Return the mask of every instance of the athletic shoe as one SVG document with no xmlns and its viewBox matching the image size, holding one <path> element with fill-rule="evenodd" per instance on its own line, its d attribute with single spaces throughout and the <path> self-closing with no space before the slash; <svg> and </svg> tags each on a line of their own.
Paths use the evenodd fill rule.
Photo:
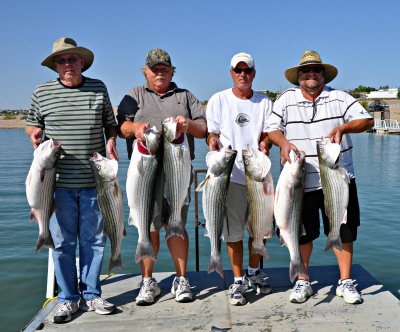
<svg viewBox="0 0 400 332">
<path fill-rule="evenodd" d="M 138 296 L 136 298 L 136 304 L 139 305 L 149 305 L 153 303 L 154 303 L 155 296 L 156 298 L 161 292 L 161 291 L 156 280 L 152 278 L 147 280 L 142 280 L 137 286 L 141 288 L 140 289 Z"/>
<path fill-rule="evenodd" d="M 100 297 L 94 299 L 93 300 L 87 301 L 82 298 L 81 299 L 79 305 L 79 309 L 86 312 L 89 311 L 94 311 L 98 314 L 103 315 L 105 315 L 113 313 L 115 309 L 115 305 L 112 304 L 108 302 Z"/>
<path fill-rule="evenodd" d="M 309 296 L 313 295 L 313 290 L 312 290 L 310 282 L 305 280 L 298 280 L 295 285 L 289 297 L 289 301 L 293 303 L 302 303 L 306 301 Z"/>
<path fill-rule="evenodd" d="M 338 281 L 338 285 L 336 291 L 336 295 L 344 298 L 344 301 L 350 304 L 357 304 L 362 303 L 362 299 L 360 294 L 358 293 L 353 284 L 356 280 L 348 279 L 343 279 L 345 280 L 340 280 Z"/>
<path fill-rule="evenodd" d="M 173 281 L 171 291 L 174 296 L 176 301 L 181 303 L 193 301 L 192 300 L 193 295 L 191 291 L 188 278 L 182 276 L 180 277 L 175 277 Z"/>
<path fill-rule="evenodd" d="M 67 302 L 63 303 L 59 303 L 59 307 L 53 317 L 52 322 L 57 324 L 67 322 L 71 320 L 71 315 L 77 312 L 78 310 L 78 302 Z"/>
<path fill-rule="evenodd" d="M 250 276 L 247 269 L 245 275 L 244 279 L 246 286 L 251 287 L 253 288 L 257 295 L 260 294 L 267 294 L 272 293 L 272 289 L 270 285 L 265 281 L 265 277 L 264 272 L 256 271 L 255 275 Z"/>
<path fill-rule="evenodd" d="M 238 306 L 246 304 L 246 300 L 244 294 L 244 293 L 246 289 L 245 283 L 244 285 L 242 281 L 236 281 L 235 283 L 230 286 L 230 303 L 233 305 Z"/>
</svg>

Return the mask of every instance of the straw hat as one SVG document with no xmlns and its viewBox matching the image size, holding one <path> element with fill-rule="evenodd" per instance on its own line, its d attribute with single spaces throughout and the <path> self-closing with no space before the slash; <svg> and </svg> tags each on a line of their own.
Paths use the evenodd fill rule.
<svg viewBox="0 0 400 332">
<path fill-rule="evenodd" d="M 89 50 L 85 48 L 80 46 L 78 47 L 76 43 L 73 39 L 69 38 L 60 38 L 54 42 L 53 47 L 53 52 L 42 61 L 41 65 L 49 68 L 56 72 L 52 64 L 54 56 L 67 53 L 75 53 L 84 59 L 84 66 L 82 72 L 90 68 L 93 62 L 94 54 Z"/>
<path fill-rule="evenodd" d="M 337 68 L 329 64 L 324 64 L 321 59 L 318 53 L 314 51 L 307 51 L 303 53 L 298 66 L 290 68 L 285 71 L 285 76 L 287 80 L 291 83 L 295 85 L 299 85 L 298 80 L 298 72 L 301 67 L 308 66 L 313 64 L 317 64 L 323 66 L 325 70 L 324 75 L 325 81 L 324 83 L 326 84 L 330 82 L 337 76 L 338 72 Z"/>
</svg>

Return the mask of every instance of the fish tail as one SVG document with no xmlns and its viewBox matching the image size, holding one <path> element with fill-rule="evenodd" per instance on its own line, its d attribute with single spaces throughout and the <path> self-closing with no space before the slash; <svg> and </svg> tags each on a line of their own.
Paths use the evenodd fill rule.
<svg viewBox="0 0 400 332">
<path fill-rule="evenodd" d="M 308 279 L 309 279 L 309 276 L 304 264 L 305 263 L 301 260 L 293 261 L 291 259 L 290 263 L 290 267 L 289 272 L 290 281 L 293 283 L 294 279 L 295 281 L 296 276 L 302 276 Z"/>
<path fill-rule="evenodd" d="M 184 239 L 184 228 L 183 224 L 181 220 L 178 222 L 169 220 L 166 232 L 165 239 L 166 240 L 168 240 L 171 236 L 176 235 Z"/>
<path fill-rule="evenodd" d="M 157 258 L 154 247 L 152 242 L 148 243 L 138 242 L 135 258 L 135 262 L 138 263 L 144 258 L 146 257 L 151 259 L 155 262 L 157 262 Z"/>
<path fill-rule="evenodd" d="M 121 255 L 119 252 L 118 255 L 110 257 L 108 272 L 108 274 L 110 274 L 114 268 L 119 268 L 117 269 L 122 270 L 122 262 Z"/>
<path fill-rule="evenodd" d="M 212 256 L 211 255 L 207 273 L 210 273 L 214 271 L 216 271 L 223 279 L 224 277 L 223 269 L 222 265 L 222 261 L 221 256 L 216 257 Z"/>
<path fill-rule="evenodd" d="M 263 256 L 267 259 L 269 260 L 269 257 L 266 249 L 264 245 L 260 246 L 254 246 L 254 241 L 253 244 L 251 251 L 251 256 L 256 255 L 258 254 Z"/>
<path fill-rule="evenodd" d="M 335 246 L 338 250 L 342 251 L 342 242 L 340 236 L 340 235 L 335 239 L 331 239 L 328 235 L 328 238 L 325 249 L 324 253 L 328 252 L 329 250 L 334 248 Z"/>
<path fill-rule="evenodd" d="M 39 235 L 37 243 L 36 252 L 37 253 L 44 247 L 46 246 L 50 248 L 55 249 L 54 243 L 51 236 L 50 235 L 46 236 L 42 235 Z"/>
</svg>

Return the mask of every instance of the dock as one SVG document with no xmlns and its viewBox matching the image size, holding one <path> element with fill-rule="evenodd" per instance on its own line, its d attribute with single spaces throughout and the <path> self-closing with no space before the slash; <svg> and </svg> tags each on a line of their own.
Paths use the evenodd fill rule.
<svg viewBox="0 0 400 332">
<path fill-rule="evenodd" d="M 135 299 L 139 291 L 138 285 L 142 276 L 135 274 L 123 274 L 113 275 L 102 283 L 102 297 L 116 305 L 117 309 L 115 313 L 103 316 L 95 313 L 79 311 L 73 315 L 71 321 L 63 324 L 54 324 L 51 320 L 58 307 L 57 301 L 52 299 L 22 332 L 39 330 L 46 331 L 102 332 L 109 331 L 117 332 L 122 331 L 228 331 L 232 332 L 283 331 L 319 331 L 398 331 L 400 319 L 400 301 L 384 287 L 360 265 L 352 265 L 352 278 L 356 280 L 357 289 L 363 297 L 363 303 L 356 305 L 346 304 L 343 299 L 335 294 L 337 283 L 339 279 L 339 270 L 337 266 L 311 266 L 309 272 L 314 293 L 305 303 L 299 304 L 289 303 L 288 298 L 293 286 L 289 281 L 289 268 L 268 268 L 262 270 L 268 278 L 268 283 L 273 287 L 273 293 L 268 295 L 258 295 L 252 290 L 247 290 L 246 294 L 247 304 L 243 306 L 232 306 L 229 302 L 229 287 L 233 280 L 232 271 L 224 271 L 225 279 L 221 278 L 216 272 L 187 272 L 194 297 L 193 303 L 177 303 L 170 291 L 174 276 L 173 272 L 154 273 L 162 292 L 151 306 L 136 306 Z"/>
</svg>

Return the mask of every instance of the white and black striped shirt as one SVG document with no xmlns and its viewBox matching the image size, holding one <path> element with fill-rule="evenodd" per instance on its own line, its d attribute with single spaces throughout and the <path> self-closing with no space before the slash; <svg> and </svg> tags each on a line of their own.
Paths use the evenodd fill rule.
<svg viewBox="0 0 400 332">
<path fill-rule="evenodd" d="M 306 153 L 306 175 L 305 192 L 310 191 L 317 190 L 321 188 L 319 165 L 316 146 L 316 141 L 328 135 L 332 129 L 345 123 L 355 120 L 372 118 L 370 114 L 350 95 L 342 91 L 333 89 L 325 85 L 321 93 L 315 101 L 315 116 L 314 113 L 313 102 L 305 99 L 299 87 L 294 87 L 287 90 L 278 98 L 274 104 L 273 111 L 268 123 L 268 133 L 277 130 L 282 131 L 286 139 L 297 147 L 297 149 Z M 342 138 L 341 145 L 341 150 L 345 166 L 350 178 L 354 178 L 354 171 L 352 155 L 353 144 L 349 135 L 345 134 Z"/>
</svg>

